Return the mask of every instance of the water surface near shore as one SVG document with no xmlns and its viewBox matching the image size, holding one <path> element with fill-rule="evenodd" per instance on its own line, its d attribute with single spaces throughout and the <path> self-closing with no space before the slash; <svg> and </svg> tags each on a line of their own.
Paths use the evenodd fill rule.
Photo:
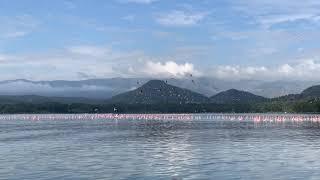
<svg viewBox="0 0 320 180">
<path fill-rule="evenodd" d="M 268 122 L 262 121 L 227 119 L 209 119 L 204 116 L 202 118 L 181 120 L 177 119 L 163 120 L 151 119 L 90 119 L 70 120 L 62 119 L 34 120 L 17 118 L 8 120 L 4 118 L 0 120 L 0 179 L 175 179 L 304 179 L 320 179 L 320 162 L 316 160 L 320 155 L 320 126 L 318 121 L 300 121 Z"/>
</svg>

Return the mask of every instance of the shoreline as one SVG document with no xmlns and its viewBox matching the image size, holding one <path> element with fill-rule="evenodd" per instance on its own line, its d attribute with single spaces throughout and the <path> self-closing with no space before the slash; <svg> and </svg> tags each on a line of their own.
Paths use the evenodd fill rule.
<svg viewBox="0 0 320 180">
<path fill-rule="evenodd" d="M 320 123 L 320 114 L 293 114 L 275 113 L 271 114 L 263 113 L 226 113 L 217 113 L 195 114 L 115 114 L 109 113 L 107 114 L 4 114 L 0 115 L 0 120 L 56 120 L 215 120 L 238 121 L 242 121 L 265 122 L 300 122 L 307 121 Z"/>
</svg>

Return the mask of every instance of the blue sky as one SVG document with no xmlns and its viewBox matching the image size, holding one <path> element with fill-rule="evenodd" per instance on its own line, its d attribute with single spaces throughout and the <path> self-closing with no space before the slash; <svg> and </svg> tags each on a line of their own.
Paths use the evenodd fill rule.
<svg viewBox="0 0 320 180">
<path fill-rule="evenodd" d="M 319 52 L 320 28 L 320 1 L 314 0 L 203 0 L 110 0 L 106 1 L 94 0 L 36 0 L 0 0 L 0 65 L 1 79 L 12 79 L 23 78 L 35 80 L 101 78 L 120 77 L 172 77 L 181 78 L 191 73 L 197 76 L 205 76 L 224 79 L 305 80 L 320 80 L 313 75 L 320 72 Z"/>
</svg>

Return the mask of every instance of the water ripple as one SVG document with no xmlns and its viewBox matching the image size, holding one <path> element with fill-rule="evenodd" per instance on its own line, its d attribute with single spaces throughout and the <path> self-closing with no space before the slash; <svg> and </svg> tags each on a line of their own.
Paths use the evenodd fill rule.
<svg viewBox="0 0 320 180">
<path fill-rule="evenodd" d="M 319 123 L 312 121 L 294 122 L 290 121 L 282 122 L 267 121 L 211 120 L 198 118 L 185 121 L 178 119 L 165 120 L 157 119 L 140 119 L 136 120 L 132 119 L 118 121 L 113 119 L 63 120 L 34 120 L 4 119 L 0 120 L 0 179 L 300 179 L 320 179 L 320 162 L 316 160 L 320 154 L 320 138 Z"/>
</svg>

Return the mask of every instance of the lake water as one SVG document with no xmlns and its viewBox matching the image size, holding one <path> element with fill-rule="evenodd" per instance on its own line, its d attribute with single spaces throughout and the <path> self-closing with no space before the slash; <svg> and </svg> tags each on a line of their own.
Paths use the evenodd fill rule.
<svg viewBox="0 0 320 180">
<path fill-rule="evenodd" d="M 38 121 L 16 119 L 6 120 L 0 120 L 0 179 L 120 179 L 148 179 L 152 180 L 161 179 L 320 179 L 320 126 L 318 122 L 305 122 L 295 123 L 285 122 L 279 123 L 230 120 L 215 120 L 202 118 L 194 120 L 117 120 L 113 119 L 75 120 L 36 120 Z"/>
</svg>

